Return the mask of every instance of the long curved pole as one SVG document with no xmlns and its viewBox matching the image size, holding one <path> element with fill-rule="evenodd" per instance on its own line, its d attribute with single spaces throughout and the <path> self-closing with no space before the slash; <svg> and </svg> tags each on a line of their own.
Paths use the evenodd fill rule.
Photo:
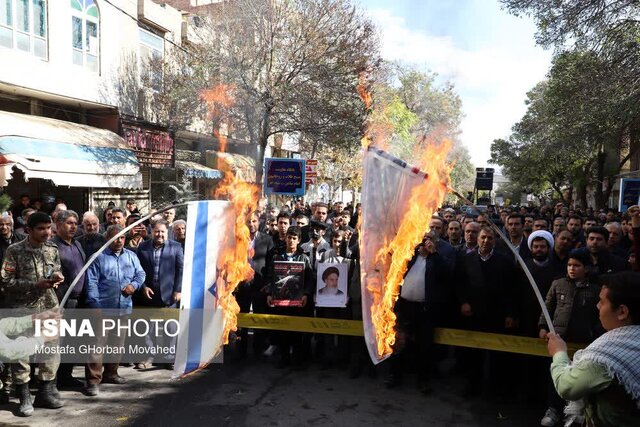
<svg viewBox="0 0 640 427">
<path fill-rule="evenodd" d="M 543 298 L 528 267 L 526 265 L 519 253 L 509 242 L 510 240 L 504 234 L 496 224 L 492 222 L 487 214 L 487 220 L 491 226 L 505 242 L 511 251 L 513 253 L 525 274 L 535 294 L 548 326 L 550 332 L 555 333 L 555 329 Z M 448 186 L 449 191 L 458 197 L 467 205 L 473 208 L 478 212 L 481 212 L 474 204 L 454 189 Z"/>
<path fill-rule="evenodd" d="M 174 208 L 188 205 L 191 202 L 185 202 L 183 203 L 173 204 L 157 210 L 143 217 L 129 225 L 116 234 L 92 255 L 73 280 L 59 304 L 60 309 L 62 311 L 71 293 L 78 281 L 98 256 L 118 238 L 123 235 L 136 226 L 151 218 L 155 215 Z"/>
</svg>

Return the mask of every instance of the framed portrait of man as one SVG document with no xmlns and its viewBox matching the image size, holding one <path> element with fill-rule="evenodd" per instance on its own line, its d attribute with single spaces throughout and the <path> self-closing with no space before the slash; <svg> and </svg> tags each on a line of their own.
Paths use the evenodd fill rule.
<svg viewBox="0 0 640 427">
<path fill-rule="evenodd" d="M 321 307 L 346 307 L 348 297 L 347 292 L 348 264 L 344 263 L 319 263 L 317 271 L 316 306 Z"/>
</svg>

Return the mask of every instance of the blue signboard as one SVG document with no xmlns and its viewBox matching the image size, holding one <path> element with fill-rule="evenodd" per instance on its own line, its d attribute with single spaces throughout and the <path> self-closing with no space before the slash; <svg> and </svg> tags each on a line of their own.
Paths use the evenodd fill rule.
<svg viewBox="0 0 640 427">
<path fill-rule="evenodd" d="M 626 212 L 629 207 L 640 203 L 640 179 L 622 178 L 620 184 L 619 212 Z"/>
<path fill-rule="evenodd" d="M 297 159 L 275 158 L 265 158 L 264 191 L 265 195 L 273 194 L 295 196 L 304 196 L 305 192 L 305 160 Z"/>
</svg>

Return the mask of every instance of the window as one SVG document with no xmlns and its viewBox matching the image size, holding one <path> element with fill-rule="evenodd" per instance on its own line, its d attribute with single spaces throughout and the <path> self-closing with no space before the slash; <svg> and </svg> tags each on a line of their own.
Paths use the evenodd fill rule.
<svg viewBox="0 0 640 427">
<path fill-rule="evenodd" d="M 0 46 L 6 47 L 19 50 L 30 53 L 39 58 L 47 59 L 47 41 L 46 0 L 0 0 Z"/>
<path fill-rule="evenodd" d="M 85 67 L 94 72 L 99 72 L 99 10 L 94 0 L 71 0 L 72 18 L 72 60 L 74 64 Z"/>
<path fill-rule="evenodd" d="M 162 79 L 162 75 L 160 63 L 164 56 L 164 38 L 143 29 L 139 29 L 140 45 L 139 49 L 140 53 L 140 62 L 141 77 L 143 81 L 146 76 L 149 80 L 151 87 L 155 90 L 160 90 Z"/>
</svg>

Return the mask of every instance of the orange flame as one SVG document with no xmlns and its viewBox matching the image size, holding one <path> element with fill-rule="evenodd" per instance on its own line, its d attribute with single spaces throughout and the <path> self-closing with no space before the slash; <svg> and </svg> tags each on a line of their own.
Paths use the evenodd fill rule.
<svg viewBox="0 0 640 427">
<path fill-rule="evenodd" d="M 226 135 L 220 133 L 218 129 L 214 129 L 213 133 L 216 138 L 219 142 L 219 152 L 225 153 L 228 140 Z"/>
<path fill-rule="evenodd" d="M 215 194 L 216 198 L 226 198 L 232 203 L 236 216 L 233 236 L 236 240 L 231 244 L 225 246 L 218 259 L 218 270 L 225 281 L 222 292 L 218 288 L 218 308 L 222 309 L 225 317 L 223 336 L 224 344 L 228 344 L 229 332 L 237 330 L 237 318 L 240 308 L 233 294 L 239 283 L 253 278 L 254 272 L 249 263 L 249 258 L 253 256 L 253 252 L 249 230 L 246 223 L 258 203 L 258 188 L 254 185 L 250 184 L 235 176 L 228 165 L 221 161 L 219 166 L 225 173 L 225 178 Z"/>
<path fill-rule="evenodd" d="M 214 121 L 214 128 L 213 132 L 215 137 L 220 141 L 220 152 L 226 152 L 227 136 L 220 133 L 219 128 L 219 124 L 228 117 L 228 109 L 235 105 L 235 100 L 233 96 L 235 89 L 235 85 L 218 84 L 211 89 L 206 89 L 200 92 L 200 98 L 206 102 L 208 110 L 208 116 L 210 120 Z"/>
<path fill-rule="evenodd" d="M 428 230 L 429 224 L 432 216 L 442 204 L 447 194 L 451 166 L 447 164 L 446 157 L 452 145 L 451 141 L 446 140 L 441 143 L 427 141 L 419 158 L 419 168 L 428 175 L 422 184 L 416 187 L 412 192 L 408 206 L 396 235 L 391 241 L 384 243 L 377 255 L 378 260 L 385 260 L 384 264 L 389 266 L 386 274 L 385 285 L 381 287 L 373 283 L 367 287 L 373 296 L 373 303 L 371 308 L 372 322 L 376 332 L 377 352 L 381 358 L 392 353 L 396 338 L 395 326 L 396 316 L 393 310 L 399 295 L 407 265 L 413 256 L 415 247 L 422 241 L 424 233 Z"/>
<path fill-rule="evenodd" d="M 373 98 L 367 87 L 368 85 L 365 72 L 360 72 L 358 76 L 358 83 L 356 89 L 358 93 L 364 104 L 365 108 L 368 112 L 371 110 Z M 361 140 L 361 144 L 364 149 L 367 149 L 373 142 L 369 133 L 369 127 L 370 123 L 368 121 L 364 123 L 364 135 Z"/>
<path fill-rule="evenodd" d="M 367 90 L 368 83 L 366 77 L 366 73 L 360 72 L 358 78 L 358 83 L 356 89 L 358 93 L 363 101 L 367 110 L 371 109 L 372 103 L 372 97 L 371 93 Z"/>
</svg>

